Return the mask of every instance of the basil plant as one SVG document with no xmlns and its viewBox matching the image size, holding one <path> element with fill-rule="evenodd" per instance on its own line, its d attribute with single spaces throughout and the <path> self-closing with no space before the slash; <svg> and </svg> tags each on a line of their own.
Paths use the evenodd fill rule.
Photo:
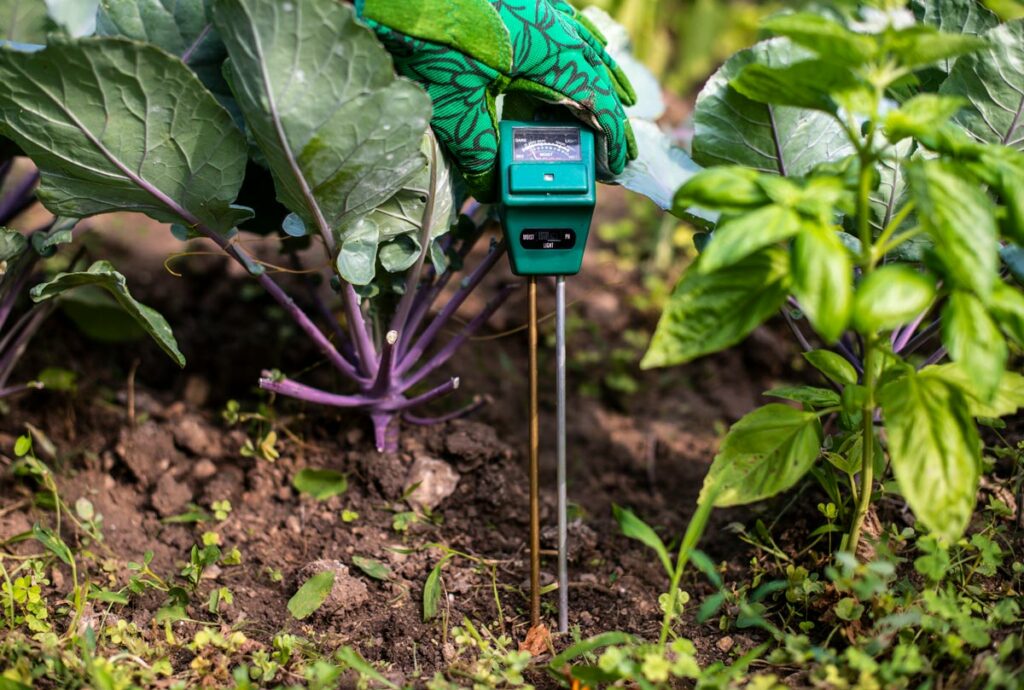
<svg viewBox="0 0 1024 690">
<path fill-rule="evenodd" d="M 812 472 L 837 507 L 847 531 L 841 547 L 855 551 L 873 500 L 892 478 L 920 525 L 943 540 L 956 540 L 969 525 L 986 460 L 977 424 L 995 424 L 1024 404 L 1024 377 L 1007 367 L 1024 343 L 1024 296 L 1021 291 L 1024 209 L 1024 19 L 1004 22 L 975 0 L 923 0 L 909 8 L 864 8 L 849 15 L 794 13 L 771 16 L 762 27 L 774 37 L 733 55 L 705 86 L 696 103 L 693 158 L 705 168 L 677 191 L 675 213 L 713 219 L 699 256 L 674 289 L 642 365 L 649 368 L 680 364 L 735 344 L 781 310 L 825 385 L 777 388 L 765 395 L 787 401 L 768 404 L 743 417 L 727 432 L 699 498 L 705 520 L 709 507 L 748 504 L 783 492 Z"/>
</svg>

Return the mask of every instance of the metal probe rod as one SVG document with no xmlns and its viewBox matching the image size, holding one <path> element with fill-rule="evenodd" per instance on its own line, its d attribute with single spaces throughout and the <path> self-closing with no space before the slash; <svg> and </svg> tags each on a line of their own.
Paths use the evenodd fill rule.
<svg viewBox="0 0 1024 690">
<path fill-rule="evenodd" d="M 529 389 L 529 473 L 530 495 L 530 596 L 531 628 L 540 625 L 540 516 L 539 493 L 539 431 L 538 408 L 538 340 L 537 289 L 537 276 L 529 276 Z"/>
<path fill-rule="evenodd" d="M 559 631 L 563 633 L 568 632 L 568 610 L 567 519 L 566 437 L 566 352 L 565 313 L 566 309 L 565 288 L 565 277 L 560 275 L 556 279 L 556 377 L 557 399 L 557 480 L 558 522 L 558 594 Z"/>
</svg>

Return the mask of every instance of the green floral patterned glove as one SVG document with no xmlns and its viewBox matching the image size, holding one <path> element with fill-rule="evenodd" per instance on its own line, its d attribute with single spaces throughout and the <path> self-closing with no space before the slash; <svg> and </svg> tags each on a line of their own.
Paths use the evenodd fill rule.
<svg viewBox="0 0 1024 690">
<path fill-rule="evenodd" d="M 605 38 L 564 0 L 356 0 L 357 13 L 374 30 L 393 56 L 398 73 L 422 84 L 434 101 L 432 127 L 464 175 L 476 197 L 486 200 L 493 198 L 498 142 L 496 98 L 501 93 L 565 106 L 599 134 L 598 158 L 599 174 L 606 178 L 621 173 L 629 160 L 637 157 L 636 144 L 623 106 L 635 103 L 635 95 L 626 76 L 604 49 Z"/>
</svg>

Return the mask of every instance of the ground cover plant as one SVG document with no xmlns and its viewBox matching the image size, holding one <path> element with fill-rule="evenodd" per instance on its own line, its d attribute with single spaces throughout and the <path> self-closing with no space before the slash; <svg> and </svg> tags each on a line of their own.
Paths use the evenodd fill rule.
<svg viewBox="0 0 1024 690">
<path fill-rule="evenodd" d="M 486 214 L 461 200 L 429 132 L 421 92 L 393 76 L 377 41 L 334 1 L 106 2 L 88 27 L 59 12 L 18 15 L 41 22 L 0 51 L 0 126 L 41 169 L 39 195 L 50 209 L 74 218 L 135 209 L 173 226 L 185 260 L 213 242 L 248 274 L 187 281 L 163 275 L 161 309 L 179 329 L 175 352 L 236 338 L 240 321 L 272 343 L 247 343 L 254 353 L 210 359 L 210 369 L 265 367 L 259 389 L 205 390 L 214 372 L 193 369 L 183 385 L 145 367 L 127 378 L 108 362 L 127 351 L 86 348 L 65 365 L 94 373 L 78 393 L 44 392 L 11 400 L 0 425 L 0 690 L 31 687 L 754 688 L 1019 687 L 1024 665 L 1022 634 L 1024 458 L 1020 420 L 1022 186 L 1024 146 L 1021 21 L 1014 6 L 955 1 L 782 12 L 765 20 L 763 41 L 729 58 L 704 87 L 692 112 L 694 175 L 678 192 L 674 209 L 697 233 L 617 195 L 597 214 L 600 240 L 572 306 L 571 522 L 572 630 L 549 639 L 528 638 L 522 414 L 526 354 L 511 315 L 478 341 L 472 336 L 513 291 L 499 287 L 490 303 L 471 293 L 500 266 L 501 246 L 485 247 Z M 459 410 L 430 421 L 411 409 L 456 388 L 455 373 L 501 401 L 467 422 Z M 20 303 L 90 279 L 73 247 L 53 260 L 31 256 L 42 284 Z M 304 336 L 276 335 L 242 295 L 259 284 Z M 272 367 L 320 356 L 335 372 L 318 388 Z M 363 133 L 341 127 L 333 109 L 351 96 L 327 67 L 351 58 L 360 96 L 341 108 Z M 53 353 L 81 342 L 63 319 L 54 318 Z M 691 236 L 700 252 L 670 294 L 661 286 L 684 267 Z M 376 433 L 364 440 L 361 420 L 328 409 L 369 411 Z M 47 347 L 25 351 L 26 371 L 55 357 Z M 661 304 L 665 309 L 641 370 L 638 361 Z M 407 99 L 407 120 L 390 119 L 392 99 Z M 455 312 L 472 298 L 480 311 L 461 324 Z M 620 19 L 649 7 L 614 1 Z M 429 389 L 426 377 L 451 371 L 448 381 Z M 285 396 L 322 404 L 321 409 L 285 403 Z M 544 534 L 545 569 L 556 537 Z M 396 417 L 415 422 L 397 437 Z M 555 614 L 549 586 L 543 612 Z"/>
<path fill-rule="evenodd" d="M 95 21 L 99 36 L 73 39 L 53 33 L 44 50 L 16 43 L 1 55 L 6 89 L 0 108 L 4 131 L 41 169 L 40 197 L 51 212 L 79 218 L 129 209 L 175 225 L 180 238 L 204 237 L 236 260 L 273 296 L 354 392 L 340 395 L 269 373 L 260 381 L 265 389 L 312 403 L 365 410 L 372 418 L 380 450 L 397 448 L 397 416 L 420 424 L 433 421 L 414 414 L 414 409 L 459 388 L 458 377 L 428 388 L 421 386 L 509 296 L 505 289 L 442 348 L 432 349 L 453 315 L 503 253 L 495 247 L 432 319 L 431 308 L 484 229 L 468 218 L 457 224 L 460 203 L 448 170 L 428 129 L 431 101 L 418 86 L 394 76 L 389 56 L 347 6 L 330 0 L 318 0 L 295 11 L 273 2 L 209 3 L 195 0 L 174 9 L 126 2 L 104 2 Z M 242 224 L 318 245 L 329 267 L 304 269 L 299 258 L 290 270 L 329 281 L 344 309 L 341 324 L 328 304 L 319 309 L 327 334 L 247 251 L 237 232 Z M 236 204 L 251 160 L 249 179 L 272 177 L 277 197 L 290 213 L 282 218 L 272 210 L 254 219 L 255 210 Z M 115 92 L 131 95 L 115 102 L 108 97 Z"/>
</svg>

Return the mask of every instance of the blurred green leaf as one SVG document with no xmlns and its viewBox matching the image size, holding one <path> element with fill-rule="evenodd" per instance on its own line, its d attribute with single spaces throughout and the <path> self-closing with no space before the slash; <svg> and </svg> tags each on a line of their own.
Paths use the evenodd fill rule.
<svg viewBox="0 0 1024 690">
<path fill-rule="evenodd" d="M 862 280 L 855 293 L 853 319 L 856 328 L 862 332 L 874 332 L 880 330 L 890 330 L 910 321 L 930 305 L 935 296 L 935 279 L 906 266 L 891 264 L 877 269 Z"/>
</svg>

